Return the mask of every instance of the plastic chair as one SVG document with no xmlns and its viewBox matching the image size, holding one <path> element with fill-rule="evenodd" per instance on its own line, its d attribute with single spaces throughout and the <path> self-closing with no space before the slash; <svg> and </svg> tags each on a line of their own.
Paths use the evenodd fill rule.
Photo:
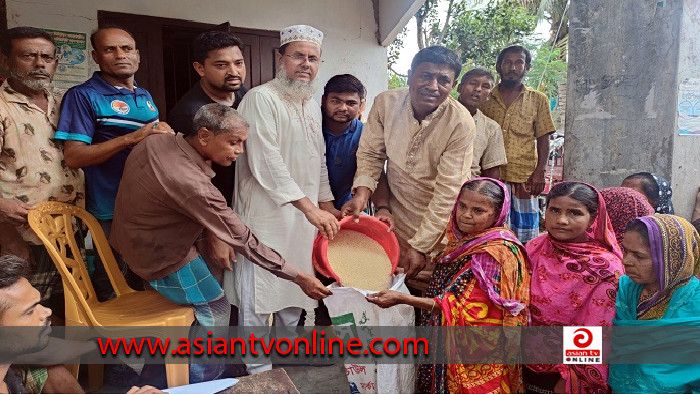
<svg viewBox="0 0 700 394">
<path fill-rule="evenodd" d="M 194 312 L 192 308 L 175 304 L 153 290 L 137 291 L 129 287 L 117 264 L 110 246 L 98 221 L 86 211 L 76 206 L 58 202 L 43 202 L 38 204 L 28 214 L 28 223 L 47 249 L 62 278 L 65 294 L 66 326 L 89 326 L 93 327 L 112 326 L 134 326 L 156 328 L 147 334 L 157 337 L 163 334 L 156 327 L 183 326 L 190 326 L 194 320 Z M 84 223 L 92 235 L 94 246 L 103 263 L 116 295 L 113 299 L 103 302 L 98 301 L 74 233 L 74 217 Z M 184 385 L 189 383 L 189 364 L 166 364 L 167 383 L 169 387 Z M 91 365 L 89 382 L 91 389 L 97 380 L 101 383 L 101 364 L 98 373 Z M 77 376 L 78 367 L 69 367 Z M 100 376 L 93 378 L 93 370 Z"/>
</svg>

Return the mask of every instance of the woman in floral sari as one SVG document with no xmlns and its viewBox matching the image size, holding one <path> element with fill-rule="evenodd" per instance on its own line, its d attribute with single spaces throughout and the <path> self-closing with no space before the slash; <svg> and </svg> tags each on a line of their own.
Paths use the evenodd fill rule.
<svg viewBox="0 0 700 394">
<path fill-rule="evenodd" d="M 391 291 L 368 295 L 367 300 L 385 308 L 400 303 L 422 308 L 421 326 L 527 326 L 527 308 L 529 301 L 530 268 L 523 247 L 512 232 L 504 227 L 510 205 L 508 190 L 502 182 L 488 178 L 476 178 L 464 184 L 453 209 L 446 232 L 448 246 L 434 261 L 436 266 L 424 298 Z M 450 364 L 446 365 L 423 365 L 419 366 L 418 391 L 437 393 L 517 393 L 522 389 L 521 366 L 516 364 Z"/>
<path fill-rule="evenodd" d="M 533 326 L 610 326 L 615 314 L 615 301 L 619 276 L 623 275 L 622 255 L 609 220 L 603 198 L 592 186 L 578 182 L 563 182 L 554 186 L 548 195 L 545 222 L 548 233 L 531 240 L 525 247 L 532 264 L 533 272 L 531 287 L 531 317 Z M 526 392 L 539 393 L 607 393 L 608 365 L 544 364 L 529 365 L 524 374 Z"/>
<path fill-rule="evenodd" d="M 630 328 L 628 332 L 615 332 L 613 339 L 613 360 L 618 361 L 632 360 L 639 355 L 657 355 L 648 359 L 655 360 L 664 357 L 688 363 L 697 362 L 697 350 L 700 346 L 696 327 L 700 326 L 700 281 L 695 277 L 700 263 L 700 236 L 690 223 L 678 216 L 659 214 L 638 219 L 628 224 L 623 243 L 625 249 L 624 264 L 628 275 L 620 277 L 620 285 L 616 305 L 616 316 L 613 322 L 615 326 L 642 327 L 660 327 L 655 332 L 644 331 L 651 335 L 658 333 L 658 338 L 651 338 L 647 335 L 634 335 Z M 700 364 L 663 364 L 664 360 L 657 364 L 610 364 L 610 385 L 616 393 L 695 393 L 700 391 Z M 694 327 L 684 335 L 682 328 Z"/>
</svg>

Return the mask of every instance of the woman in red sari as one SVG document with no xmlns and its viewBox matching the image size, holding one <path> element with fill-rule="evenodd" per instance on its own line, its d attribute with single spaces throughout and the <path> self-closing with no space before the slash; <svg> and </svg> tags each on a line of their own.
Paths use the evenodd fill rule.
<svg viewBox="0 0 700 394">
<path fill-rule="evenodd" d="M 530 309 L 533 326 L 610 326 L 615 315 L 615 302 L 618 286 L 618 278 L 624 274 L 622 255 L 606 211 L 605 201 L 594 187 L 580 182 L 563 182 L 554 186 L 548 195 L 545 222 L 548 233 L 531 240 L 525 247 L 532 264 L 531 301 Z M 610 391 L 607 385 L 608 365 L 543 365 L 529 365 L 524 374 L 526 393 L 606 393 Z"/>
<path fill-rule="evenodd" d="M 488 178 L 476 178 L 465 183 L 455 204 L 446 231 L 448 242 L 447 249 L 433 260 L 436 266 L 424 298 L 392 291 L 387 291 L 368 295 L 367 300 L 383 307 L 389 307 L 400 303 L 422 308 L 421 326 L 527 326 L 527 308 L 529 301 L 530 268 L 523 247 L 512 232 L 504 227 L 510 204 L 507 188 L 502 182 Z M 418 380 L 418 391 L 437 393 L 516 393 L 522 389 L 521 366 L 516 364 L 450 364 L 446 365 L 420 365 Z M 452 338 L 448 344 L 448 351 L 457 351 L 463 343 L 461 338 Z"/>
</svg>

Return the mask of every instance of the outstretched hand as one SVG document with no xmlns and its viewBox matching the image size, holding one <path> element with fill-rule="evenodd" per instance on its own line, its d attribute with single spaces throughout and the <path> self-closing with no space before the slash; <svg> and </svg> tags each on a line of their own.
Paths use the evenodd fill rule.
<svg viewBox="0 0 700 394">
<path fill-rule="evenodd" d="M 404 293 L 399 292 L 392 290 L 386 290 L 380 292 L 366 295 L 366 300 L 369 302 L 379 306 L 383 308 L 388 308 L 400 304 L 404 303 L 403 301 Z"/>
<path fill-rule="evenodd" d="M 306 295 L 315 300 L 320 300 L 332 295 L 332 292 L 318 280 L 315 276 L 301 272 L 297 276 L 293 281 L 296 285 L 297 284 Z"/>
</svg>

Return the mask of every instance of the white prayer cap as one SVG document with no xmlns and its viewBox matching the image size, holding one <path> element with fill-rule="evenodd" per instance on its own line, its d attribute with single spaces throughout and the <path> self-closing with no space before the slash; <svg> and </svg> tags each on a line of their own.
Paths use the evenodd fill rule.
<svg viewBox="0 0 700 394">
<path fill-rule="evenodd" d="M 300 41 L 312 42 L 320 47 L 323 39 L 323 33 L 319 30 L 313 27 L 306 25 L 295 25 L 284 28 L 280 32 L 281 46 L 291 42 Z"/>
</svg>

